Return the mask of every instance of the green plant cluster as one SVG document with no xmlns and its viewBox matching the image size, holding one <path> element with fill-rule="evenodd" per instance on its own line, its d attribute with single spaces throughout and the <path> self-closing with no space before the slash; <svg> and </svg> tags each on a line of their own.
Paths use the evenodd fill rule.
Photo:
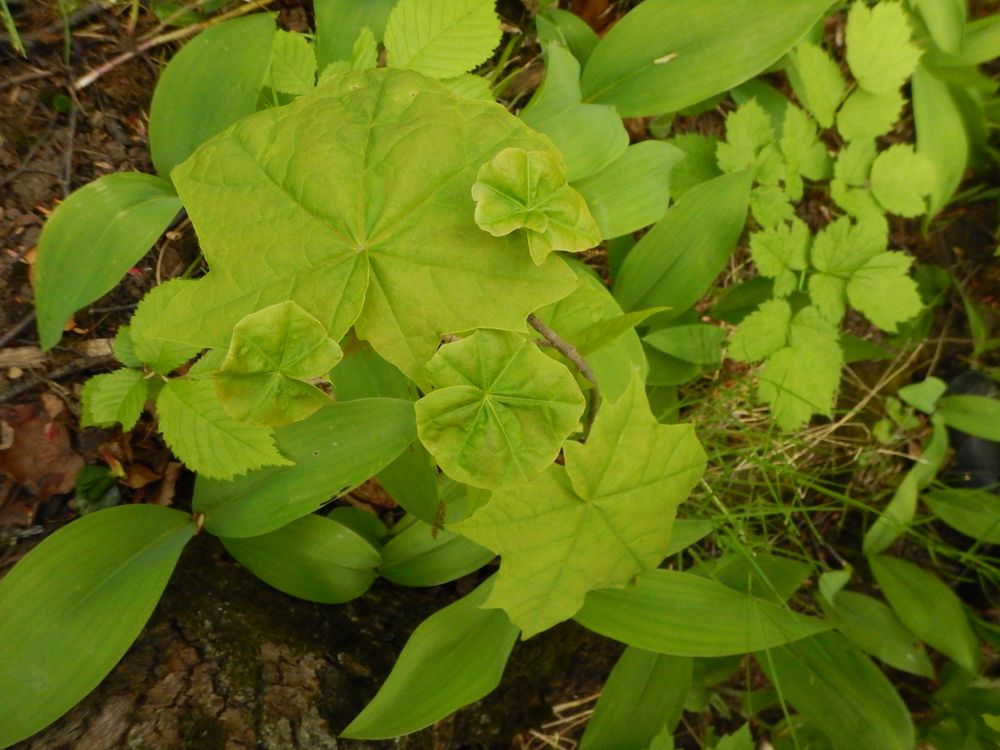
<svg viewBox="0 0 1000 750">
<path fill-rule="evenodd" d="M 534 19 L 545 60 L 545 80 L 517 114 L 493 100 L 511 83 L 504 70 L 519 36 L 487 67 L 503 37 L 492 0 L 316 0 L 316 35 L 283 32 L 266 13 L 215 24 L 192 40 L 165 67 L 153 98 L 148 138 L 156 174 L 108 174 L 74 193 L 52 215 L 40 240 L 36 304 L 42 346 L 57 344 L 67 318 L 111 289 L 184 209 L 197 234 L 208 273 L 169 280 L 149 292 L 113 343 L 120 369 L 91 378 L 83 390 L 83 424 L 132 428 L 148 409 L 168 446 L 197 475 L 190 512 L 133 504 L 86 514 L 36 547 L 0 584 L 0 747 L 17 742 L 57 719 L 103 680 L 142 629 L 188 540 L 204 529 L 266 583 L 295 596 L 332 605 L 362 595 L 379 575 L 403 586 L 435 586 L 475 572 L 499 555 L 499 569 L 469 594 L 431 616 L 412 634 L 383 688 L 341 735 L 379 740 L 417 731 L 495 689 L 514 644 L 569 619 L 625 644 L 580 747 L 669 749 L 680 715 L 752 656 L 773 686 L 785 718 L 771 728 L 774 747 L 913 749 L 919 736 L 952 747 L 984 747 L 1000 738 L 995 700 L 979 703 L 980 636 L 955 593 L 932 572 L 886 551 L 913 523 L 917 501 L 942 464 L 949 426 L 997 440 L 994 400 L 916 389 L 899 398 L 929 415 L 935 428 L 924 455 L 864 539 L 864 554 L 885 600 L 847 589 L 853 569 L 824 570 L 787 556 L 728 553 L 708 562 L 663 568 L 662 563 L 717 531 L 712 521 L 677 512 L 703 480 L 707 459 L 694 425 L 678 420 L 678 386 L 730 360 L 762 364 L 756 392 L 782 431 L 833 413 L 843 365 L 861 341 L 841 331 L 851 308 L 882 332 L 903 334 L 929 303 L 910 273 L 911 257 L 891 248 L 889 216 L 934 216 L 956 191 L 993 100 L 976 68 L 1000 48 L 996 17 L 968 24 L 962 2 L 852 2 L 845 14 L 845 75 L 821 37 L 831 0 L 645 0 L 600 39 L 578 17 L 550 6 Z M 924 644 L 948 659 L 933 714 L 919 725 L 875 659 L 926 680 L 937 674 Z M 330 502 L 374 476 L 407 514 L 391 528 Z M 927 498 L 936 515 L 965 533 L 976 530 L 984 496 L 941 491 Z M 733 99 L 722 140 L 670 131 L 673 115 L 712 106 Z M 703 305 L 749 227 L 748 253 L 759 275 L 706 310 Z M 622 117 L 656 117 L 667 137 L 631 144 Z M 917 145 L 888 135 L 900 119 L 911 78 Z M 603 246 L 612 285 L 578 258 Z M 828 194 L 826 223 L 810 227 L 803 208 Z M 752 748 L 749 723 L 714 747 Z M 757 77 L 783 70 L 796 101 Z M 796 595 L 809 579 L 817 582 L 818 597 Z"/>
</svg>

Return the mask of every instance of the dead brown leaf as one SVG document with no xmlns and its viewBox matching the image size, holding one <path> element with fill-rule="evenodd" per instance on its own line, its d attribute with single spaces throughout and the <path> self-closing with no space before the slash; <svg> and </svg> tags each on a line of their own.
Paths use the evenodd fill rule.
<svg viewBox="0 0 1000 750">
<path fill-rule="evenodd" d="M 0 471 L 41 500 L 72 490 L 78 473 L 84 464 L 84 459 L 71 448 L 67 427 L 49 415 L 47 409 L 55 410 L 58 418 L 66 408 L 60 399 L 54 397 L 44 407 L 39 404 L 26 404 L 13 406 L 0 410 L 0 420 L 5 426 L 3 431 L 12 436 L 10 447 L 0 451 Z"/>
</svg>

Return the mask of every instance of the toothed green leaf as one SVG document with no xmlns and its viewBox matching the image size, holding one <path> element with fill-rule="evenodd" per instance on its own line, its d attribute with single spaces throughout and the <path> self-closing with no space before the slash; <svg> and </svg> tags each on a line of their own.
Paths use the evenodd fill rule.
<svg viewBox="0 0 1000 750">
<path fill-rule="evenodd" d="M 88 380 L 83 389 L 82 396 L 83 412 L 81 422 L 82 426 L 101 426 L 105 427 L 120 423 L 123 430 L 128 431 L 134 426 L 140 415 L 148 393 L 148 383 L 143 372 L 132 369 L 121 369 L 114 372 L 95 376 Z"/>
<path fill-rule="evenodd" d="M 168 382 L 161 391 L 156 403 L 160 431 L 173 452 L 191 469 L 207 477 L 226 480 L 262 466 L 281 466 L 292 464 L 276 450 L 272 430 L 239 423 L 227 413 L 219 400 L 212 383 L 208 380 L 175 379 Z"/>
<path fill-rule="evenodd" d="M 904 103 L 902 93 L 897 89 L 879 94 L 874 94 L 858 88 L 847 99 L 837 115 L 837 128 L 842 137 L 849 142 L 875 138 L 889 132 L 900 117 Z"/>
<path fill-rule="evenodd" d="M 895 333 L 898 324 L 913 317 L 924 308 L 915 281 L 907 275 L 913 258 L 901 252 L 883 252 L 871 259 L 852 275 L 846 286 L 847 297 L 851 305 L 863 313 L 870 321 L 883 330 Z"/>
<path fill-rule="evenodd" d="M 845 82 L 838 66 L 829 54 L 818 46 L 808 42 L 802 42 L 790 55 L 791 66 L 789 70 L 789 77 L 797 96 L 806 108 L 824 128 L 830 128 L 834 123 L 834 114 L 843 99 L 845 91 Z"/>
<path fill-rule="evenodd" d="M 885 94 L 899 89 L 912 74 L 923 52 L 911 40 L 911 30 L 906 12 L 899 2 L 882 1 L 870 8 L 863 2 L 854 2 L 849 12 L 846 27 L 847 61 L 852 73 L 862 88 L 874 94 Z"/>
<path fill-rule="evenodd" d="M 384 36 L 388 67 L 411 69 L 433 78 L 447 79 L 469 71 L 486 61 L 500 42 L 501 31 L 493 0 L 400 0 L 389 15 Z"/>
<path fill-rule="evenodd" d="M 926 197 L 931 194 L 935 186 L 935 174 L 934 165 L 924 156 L 915 152 L 912 146 L 904 144 L 897 144 L 884 151 L 875 159 L 871 172 L 871 189 L 875 198 L 887 211 L 906 217 L 917 216 L 927 212 Z"/>
<path fill-rule="evenodd" d="M 315 86 L 317 67 L 316 57 L 312 46 L 302 34 L 278 30 L 275 35 L 273 44 L 271 65 L 268 82 L 275 91 L 295 95 L 305 94 Z"/>
</svg>

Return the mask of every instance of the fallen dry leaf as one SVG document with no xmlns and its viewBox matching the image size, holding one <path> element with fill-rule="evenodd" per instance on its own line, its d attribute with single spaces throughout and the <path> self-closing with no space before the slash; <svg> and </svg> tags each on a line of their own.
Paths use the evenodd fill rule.
<svg viewBox="0 0 1000 750">
<path fill-rule="evenodd" d="M 68 431 L 63 423 L 53 420 L 40 404 L 25 404 L 6 408 L 0 411 L 0 420 L 5 426 L 2 431 L 12 436 L 10 447 L 0 451 L 0 471 L 43 501 L 53 495 L 67 492 L 73 489 L 77 474 L 84 465 L 84 459 L 71 448 Z M 58 409 L 54 401 L 45 405 L 51 409 Z"/>
</svg>

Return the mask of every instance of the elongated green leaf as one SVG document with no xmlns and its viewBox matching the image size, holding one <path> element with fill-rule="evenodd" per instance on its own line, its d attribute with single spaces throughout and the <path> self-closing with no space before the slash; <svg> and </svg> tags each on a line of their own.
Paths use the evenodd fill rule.
<svg viewBox="0 0 1000 750">
<path fill-rule="evenodd" d="M 497 488 L 527 481 L 554 461 L 565 439 L 576 429 L 586 403 L 569 370 L 540 352 L 532 340 L 513 334 L 479 329 L 466 339 L 443 346 L 427 365 L 428 377 L 437 388 L 416 404 L 418 437 L 448 475 L 464 483 L 487 488 Z"/>
<path fill-rule="evenodd" d="M 744 226 L 749 200 L 751 176 L 748 170 L 721 176 L 690 189 L 640 241 L 626 257 L 615 283 L 614 295 L 625 310 L 632 310 L 663 305 L 672 309 L 662 315 L 663 319 L 674 317 L 685 311 L 704 294 L 724 267 L 738 240 Z"/>
<path fill-rule="evenodd" d="M 857 750 L 861 748 L 879 748 L 883 750 L 913 750 L 915 734 L 909 710 L 885 675 L 862 653 L 838 633 L 825 633 L 756 655 L 756 659 L 783 698 L 808 721 L 822 732 L 834 750 Z"/>
<path fill-rule="evenodd" d="M 786 53 L 820 19 L 831 4 L 828 0 L 801 0 L 791 3 L 781 0 L 703 0 L 693 3 L 682 0 L 646 0 L 617 23 L 592 52 L 583 74 L 584 100 L 614 105 L 623 117 L 654 115 L 678 111 L 734 87 L 758 74 Z"/>
<path fill-rule="evenodd" d="M 273 431 L 277 445 L 290 461 L 289 465 L 255 471 L 234 481 L 224 482 L 198 476 L 193 502 L 194 511 L 205 514 L 205 529 L 220 537 L 247 537 L 268 533 L 316 510 L 331 499 L 362 483 L 393 460 L 416 437 L 412 404 L 405 400 L 374 398 L 331 404 L 303 421 Z"/>
<path fill-rule="evenodd" d="M 949 395 L 941 398 L 938 403 L 937 412 L 948 426 L 972 436 L 996 442 L 1000 441 L 1000 400 L 983 396 L 969 395 Z"/>
<path fill-rule="evenodd" d="M 436 466 L 431 456 L 419 441 L 414 441 L 394 460 L 376 475 L 385 490 L 407 511 L 429 525 L 439 521 L 439 498 Z M 340 401 L 377 397 L 399 398 L 415 402 L 417 395 L 416 388 L 399 370 L 372 351 L 365 350 L 353 355 L 336 367 L 331 374 L 336 398 Z"/>
<path fill-rule="evenodd" d="M 695 324 L 684 326 L 677 326 L 658 330 L 646 335 L 643 340 L 656 349 L 679 359 L 708 367 L 716 367 L 720 364 L 725 336 L 725 331 L 721 328 L 707 324 Z"/>
<path fill-rule="evenodd" d="M 575 182 L 594 174 L 619 158 L 628 147 L 629 137 L 614 107 L 581 103 L 580 80 L 580 64 L 566 48 L 554 43 L 546 47 L 546 77 L 520 116 L 529 126 L 551 138 L 566 161 L 568 180 Z"/>
<path fill-rule="evenodd" d="M 293 302 L 288 301 L 265 308 L 245 317 L 236 324 L 226 357 L 221 367 L 213 376 L 216 393 L 227 412 L 236 419 L 249 424 L 272 427 L 281 426 L 303 419 L 330 402 L 327 395 L 306 380 L 326 375 L 341 360 L 342 352 L 336 342 L 328 337 L 322 324 Z"/>
<path fill-rule="evenodd" d="M 388 66 L 413 70 L 428 76 L 441 79 L 450 78 L 471 70 L 488 59 L 501 40 L 501 31 L 493 0 L 399 0 L 389 15 L 385 30 L 385 42 Z"/>
<path fill-rule="evenodd" d="M 58 206 L 43 228 L 37 252 L 35 291 L 37 323 L 42 349 L 49 349 L 60 340 L 65 325 L 74 312 L 99 298 L 114 287 L 121 278 L 152 246 L 181 208 L 180 200 L 169 183 L 154 176 L 136 173 L 122 173 L 103 176 L 74 192 Z"/>
<path fill-rule="evenodd" d="M 670 194 L 670 174 L 674 166 L 685 157 L 685 153 L 675 146 L 660 141 L 648 140 L 630 146 L 613 162 L 595 174 L 574 184 L 582 195 L 596 220 L 603 238 L 611 238 L 637 231 L 659 220 L 667 210 Z"/>
<path fill-rule="evenodd" d="M 734 552 L 700 564 L 690 569 L 689 572 L 705 576 L 743 593 L 781 605 L 800 588 L 812 572 L 813 566 L 805 562 L 780 556 L 761 553 L 752 556 L 746 553 Z"/>
<path fill-rule="evenodd" d="M 174 167 L 182 162 L 201 144 L 233 123 L 256 110 L 259 93 L 269 72 L 273 40 L 276 32 L 273 15 L 256 14 L 214 25 L 187 43 L 165 68 L 157 84 L 150 109 L 149 142 L 152 160 L 160 177 L 169 178 Z"/>
<path fill-rule="evenodd" d="M 361 596 L 377 577 L 377 568 L 382 560 L 379 551 L 359 534 L 334 520 L 310 513 L 268 533 L 250 537 L 221 539 L 228 552 L 241 564 L 271 586 L 298 598 L 327 604 L 342 603 Z"/>
<path fill-rule="evenodd" d="M 564 164 L 557 155 L 547 151 L 529 151 L 511 147 L 500 152 L 480 168 L 471 192 L 476 204 L 475 220 L 479 227 L 495 236 L 504 236 L 521 229 L 519 235 L 525 239 L 532 258 L 540 266 L 552 251 L 581 252 L 600 243 L 601 235 L 584 199 L 575 189 L 567 184 Z"/>
<path fill-rule="evenodd" d="M 662 655 L 629 646 L 619 659 L 608 678 L 580 744 L 580 750 L 644 750 L 659 732 L 665 730 L 671 733 L 681 717 L 692 676 L 692 660 L 688 658 Z"/>
<path fill-rule="evenodd" d="M 582 605 L 586 592 L 596 588 L 626 585 L 636 574 L 660 564 L 669 546 L 669 530 L 678 505 L 685 499 L 704 471 L 706 457 L 690 425 L 659 425 L 652 416 L 640 379 L 634 377 L 628 390 L 615 402 L 602 405 L 585 445 L 570 440 L 563 444 L 565 466 L 553 465 L 532 480 L 492 492 L 489 502 L 467 519 L 449 527 L 503 556 L 496 584 L 486 604 L 505 609 L 527 638 L 572 616 Z"/>
<path fill-rule="evenodd" d="M 494 558 L 494 553 L 467 539 L 443 529 L 438 529 L 415 518 L 411 518 L 404 529 L 395 534 L 383 549 L 383 563 L 380 575 L 393 582 L 405 586 L 434 586 L 449 582 L 480 568 Z"/>
<path fill-rule="evenodd" d="M 492 587 L 491 579 L 465 597 L 437 612 L 422 623 L 408 640 L 391 673 L 375 697 L 340 735 L 347 738 L 380 739 L 394 738 L 428 726 L 463 706 L 485 696 L 498 685 L 509 654 L 519 633 L 501 610 L 481 608 Z"/>
<path fill-rule="evenodd" d="M 976 66 L 990 61 L 1000 55 L 1000 14 L 994 13 L 966 24 L 961 54 L 950 55 L 931 49 L 926 54 L 927 63 L 934 67 L 947 68 Z"/>
<path fill-rule="evenodd" d="M 536 267 L 517 237 L 491 237 L 475 224 L 470 194 L 480 166 L 506 147 L 551 151 L 551 143 L 495 104 L 458 98 L 442 85 L 412 71 L 375 69 L 341 74 L 283 108 L 258 112 L 209 142 L 175 172 L 175 181 L 198 233 L 211 270 L 170 301 L 167 311 L 149 325 L 159 337 L 200 346 L 227 347 L 234 324 L 247 314 L 289 298 L 322 323 L 331 339 L 339 340 L 353 323 L 357 334 L 412 379 L 421 381 L 425 364 L 439 347 L 441 335 L 481 327 L 524 332 L 528 313 L 571 292 L 576 280 L 560 258 L 552 256 Z"/>
<path fill-rule="evenodd" d="M 624 335 L 637 327 L 650 317 L 669 308 L 660 307 L 637 311 L 620 315 L 602 320 L 588 329 L 582 336 L 578 337 L 576 349 L 583 357 L 616 343 Z"/>
<path fill-rule="evenodd" d="M 566 47 L 582 65 L 586 63 L 591 53 L 600 41 L 597 33 L 579 16 L 571 12 L 551 7 L 535 18 L 536 27 L 539 43 L 545 47 L 554 41 Z"/>
<path fill-rule="evenodd" d="M 30 736 L 63 714 L 98 685 L 140 633 L 164 589 L 184 545 L 194 534 L 195 526 L 187 514 L 157 506 L 128 505 L 91 513 L 56 532 L 34 549 L 0 581 L 0 714 L 0 746 L 6 747 Z"/>
<path fill-rule="evenodd" d="M 148 382 L 141 371 L 130 369 L 121 369 L 111 373 L 95 376 L 88 380 L 83 390 L 82 397 L 83 412 L 81 420 L 81 426 L 109 426 L 119 423 L 124 431 L 128 431 L 134 426 L 142 411 L 148 391 Z"/>
<path fill-rule="evenodd" d="M 967 12 L 965 0 L 914 0 L 914 5 L 919 11 L 936 45 L 943 51 L 952 55 L 962 54 Z"/>
<path fill-rule="evenodd" d="M 330 63 L 336 60 L 352 60 L 354 43 L 364 27 L 370 28 L 376 41 L 381 41 L 389 15 L 398 0 L 366 0 L 362 3 L 355 0 L 314 0 L 314 5 L 316 20 L 316 52 L 318 68 L 321 72 Z"/>
<path fill-rule="evenodd" d="M 833 604 L 821 599 L 824 611 L 837 625 L 837 629 L 853 643 L 866 652 L 893 667 L 924 677 L 934 677 L 934 671 L 927 654 L 919 642 L 887 605 L 871 597 L 851 591 L 839 591 L 833 598 Z"/>
<path fill-rule="evenodd" d="M 959 597 L 936 576 L 909 562 L 889 556 L 877 555 L 869 559 L 872 571 L 890 605 L 903 623 L 918 637 L 934 648 L 947 655 L 967 671 L 976 673 L 979 662 L 978 641 L 971 628 Z"/>
<path fill-rule="evenodd" d="M 865 535 L 863 542 L 863 551 L 867 556 L 875 555 L 883 551 L 905 531 L 915 515 L 919 491 L 931 483 L 947 456 L 949 444 L 948 435 L 943 419 L 938 415 L 933 415 L 932 420 L 933 431 L 921 455 L 903 478 L 888 505 Z"/>
<path fill-rule="evenodd" d="M 972 538 L 991 544 L 1000 544 L 1000 502 L 994 493 L 979 489 L 940 488 L 926 492 L 922 497 L 927 506 L 938 518 L 951 527 Z"/>
<path fill-rule="evenodd" d="M 270 430 L 241 423 L 232 418 L 224 409 L 210 381 L 182 378 L 169 381 L 160 392 L 156 404 L 159 427 L 165 440 L 175 454 L 191 469 L 207 477 L 227 479 L 262 466 L 286 466 L 290 462 L 277 450 Z"/>
<path fill-rule="evenodd" d="M 831 629 L 831 623 L 801 615 L 776 604 L 738 592 L 718 582 L 692 574 L 665 570 L 653 570 L 640 576 L 635 586 L 624 589 L 606 589 L 589 592 L 584 606 L 574 618 L 584 626 L 598 633 L 649 651 L 679 656 L 722 656 L 740 654 L 791 642 Z"/>
</svg>

